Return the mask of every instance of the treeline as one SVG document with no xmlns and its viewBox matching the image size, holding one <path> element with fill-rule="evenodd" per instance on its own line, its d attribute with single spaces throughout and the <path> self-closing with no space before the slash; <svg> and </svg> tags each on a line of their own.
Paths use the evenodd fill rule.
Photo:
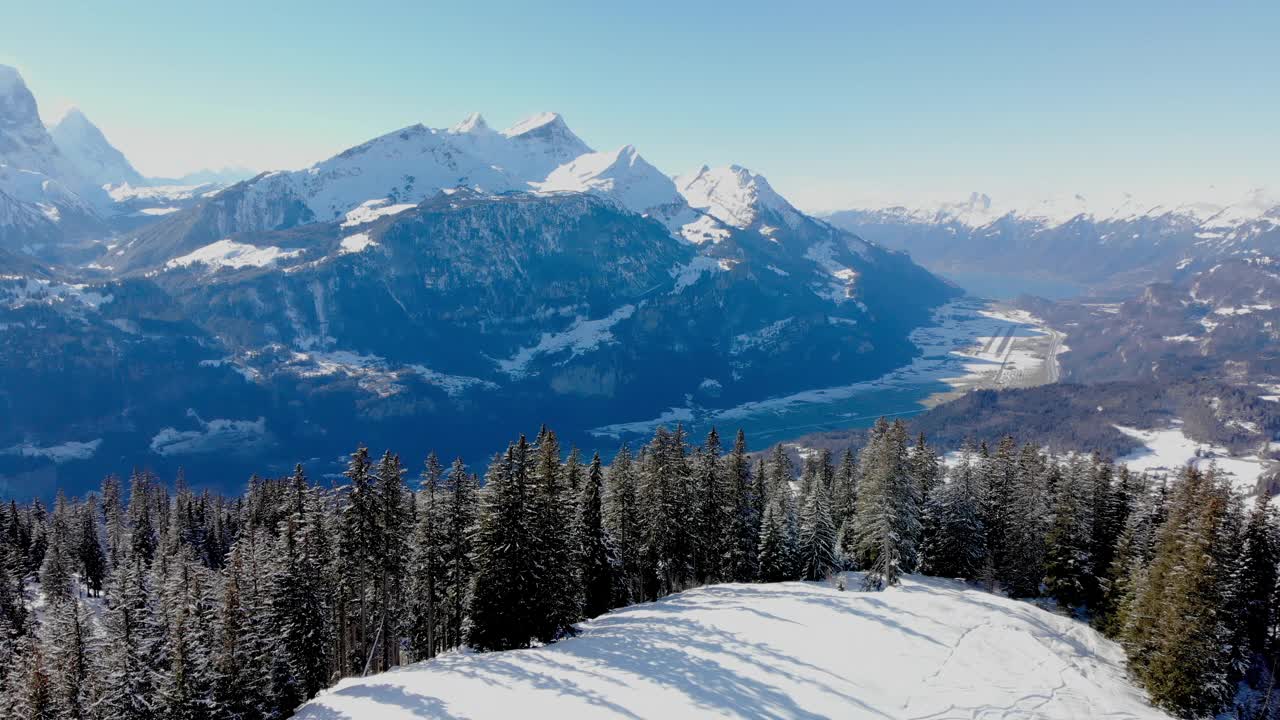
<svg viewBox="0 0 1280 720">
<path fill-rule="evenodd" d="M 580 620 L 703 584 L 825 578 L 839 570 L 862 570 L 862 589 L 883 589 L 910 571 L 964 579 L 1016 597 L 1051 598 L 1124 644 L 1133 675 L 1159 705 L 1189 717 L 1216 712 L 1241 697 L 1239 712 L 1252 718 L 1268 717 L 1267 693 L 1236 695 L 1240 680 L 1267 688 L 1276 651 L 1276 569 L 1280 527 L 1264 496 L 1249 509 L 1215 473 L 1190 469 L 1171 481 L 1135 475 L 1095 455 L 1059 461 L 1008 436 L 993 448 L 967 446 L 948 468 L 921 435 L 913 441 L 902 423 L 879 421 L 858 453 L 808 452 L 797 469 L 782 446 L 753 457 L 741 432 L 726 452 L 716 431 L 692 445 L 681 428 L 660 430 L 634 453 L 624 446 L 608 465 L 562 450 L 553 431 L 512 443 L 490 463 L 482 483 L 460 460 L 445 468 L 433 454 L 412 474 L 390 451 L 375 461 L 363 447 L 354 452 L 342 482 L 324 488 L 310 483 L 300 466 L 289 478 L 253 479 L 241 497 L 192 492 L 179 479 L 173 492 L 145 471 L 133 474 L 128 488 L 108 477 L 99 496 L 0 508 L 0 718 L 257 719 L 288 717 L 299 704 L 342 677 L 374 673 L 463 646 L 482 651 L 527 647 L 572 635 Z"/>
</svg>

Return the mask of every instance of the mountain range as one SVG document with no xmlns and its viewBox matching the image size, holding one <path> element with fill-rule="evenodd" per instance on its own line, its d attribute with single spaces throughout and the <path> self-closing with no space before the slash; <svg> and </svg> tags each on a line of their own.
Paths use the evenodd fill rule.
<svg viewBox="0 0 1280 720">
<path fill-rule="evenodd" d="M 275 471 L 301 459 L 325 473 L 358 441 L 377 447 L 447 446 L 468 454 L 487 451 L 493 437 L 553 422 L 573 443 L 590 446 L 589 428 L 653 414 L 690 401 L 731 404 L 813 387 L 874 377 L 909 360 L 917 352 L 906 336 L 959 291 L 906 257 L 799 211 L 757 174 L 735 165 L 668 177 L 629 146 L 597 153 L 555 113 L 540 114 L 497 132 L 476 114 L 447 129 L 408 125 L 297 171 L 265 172 L 225 188 L 135 184 L 137 173 L 80 112 L 71 114 L 50 132 L 40 125 L 31 93 L 12 72 L 0 104 L 0 128 L 14 128 L 0 160 L 9 173 L 41 173 L 44 193 L 8 194 L 0 209 L 0 326 L 7 336 L 0 357 L 0 468 L 12 491 L 39 492 L 139 463 L 170 471 L 184 466 L 193 482 L 239 484 L 251 470 Z M 74 207 L 84 222 L 68 225 Z"/>
<path fill-rule="evenodd" d="M 1174 204 L 1142 203 L 1129 197 L 1118 203 L 1095 203 L 1078 194 L 1022 206 L 1000 205 L 987 195 L 975 192 L 965 201 L 920 208 L 898 206 L 851 209 L 828 214 L 825 219 L 835 225 L 892 248 L 906 250 L 932 270 L 948 274 L 990 272 L 1070 281 L 1083 293 L 1114 294 L 1153 282 L 1168 281 L 1181 274 L 1206 270 L 1225 259 L 1280 256 L 1280 197 L 1258 188 L 1229 203 L 1194 203 Z"/>
</svg>

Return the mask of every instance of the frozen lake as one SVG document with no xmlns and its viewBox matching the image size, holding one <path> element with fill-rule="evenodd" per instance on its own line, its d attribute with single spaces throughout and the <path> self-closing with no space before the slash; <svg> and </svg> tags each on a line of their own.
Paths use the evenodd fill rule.
<svg viewBox="0 0 1280 720">
<path fill-rule="evenodd" d="M 730 407 L 689 406 L 670 409 L 661 416 L 598 427 L 591 432 L 598 438 L 637 442 L 648 438 L 659 425 L 683 424 L 695 439 L 715 425 L 724 437 L 742 427 L 754 449 L 814 432 L 870 426 L 879 416 L 907 416 L 918 413 L 954 394 L 981 387 L 1025 387 L 1055 380 L 1057 363 L 1045 361 L 1063 350 L 1060 335 L 1029 314 L 986 300 L 967 298 L 946 305 L 935 312 L 933 325 L 917 329 L 910 337 L 922 354 L 910 363 L 876 379 L 840 386 L 819 388 Z"/>
</svg>

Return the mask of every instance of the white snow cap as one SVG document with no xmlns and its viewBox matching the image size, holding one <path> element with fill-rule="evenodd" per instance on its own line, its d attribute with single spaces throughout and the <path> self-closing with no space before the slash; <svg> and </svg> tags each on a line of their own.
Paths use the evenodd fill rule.
<svg viewBox="0 0 1280 720">
<path fill-rule="evenodd" d="M 656 168 L 643 159 L 632 145 L 627 145 L 612 152 L 602 152 L 585 154 L 553 171 L 544 182 L 538 185 L 539 189 L 546 191 L 592 192 L 613 198 L 625 207 L 639 214 L 656 207 L 680 202 L 680 197 L 673 182 Z"/>
<path fill-rule="evenodd" d="M 559 127 L 568 129 L 561 115 L 555 112 L 542 112 L 519 121 L 501 133 L 508 137 L 513 137 L 526 134 L 548 126 Z"/>
<path fill-rule="evenodd" d="M 755 222 L 762 212 L 771 211 L 779 214 L 786 222 L 791 223 L 799 219 L 800 213 L 784 198 L 775 191 L 764 177 L 737 165 L 727 167 L 711 168 L 704 165 L 696 173 L 679 177 L 675 180 L 678 190 L 692 207 L 703 210 L 725 223 L 740 228 L 746 228 Z"/>
<path fill-rule="evenodd" d="M 473 112 L 466 117 L 463 121 L 450 128 L 448 132 L 452 134 L 473 134 L 488 133 L 492 132 L 483 117 L 479 112 Z"/>
</svg>

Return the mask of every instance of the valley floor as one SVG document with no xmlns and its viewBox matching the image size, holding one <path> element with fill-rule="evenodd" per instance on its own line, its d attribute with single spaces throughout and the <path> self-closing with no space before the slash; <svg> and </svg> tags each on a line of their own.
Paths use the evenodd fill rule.
<svg viewBox="0 0 1280 720">
<path fill-rule="evenodd" d="M 995 596 L 952 581 L 912 576 L 883 593 L 858 593 L 859 575 L 846 574 L 847 592 L 830 583 L 731 584 L 698 588 L 656 602 L 629 607 L 582 624 L 582 635 L 541 648 L 485 654 L 455 653 L 379 675 L 346 680 L 304 706 L 296 717 L 307 720 L 417 720 L 423 718 L 649 718 L 724 717 L 941 719 L 946 718 L 1163 718 L 1125 678 L 1122 650 L 1085 625 L 1025 603 Z"/>
</svg>

